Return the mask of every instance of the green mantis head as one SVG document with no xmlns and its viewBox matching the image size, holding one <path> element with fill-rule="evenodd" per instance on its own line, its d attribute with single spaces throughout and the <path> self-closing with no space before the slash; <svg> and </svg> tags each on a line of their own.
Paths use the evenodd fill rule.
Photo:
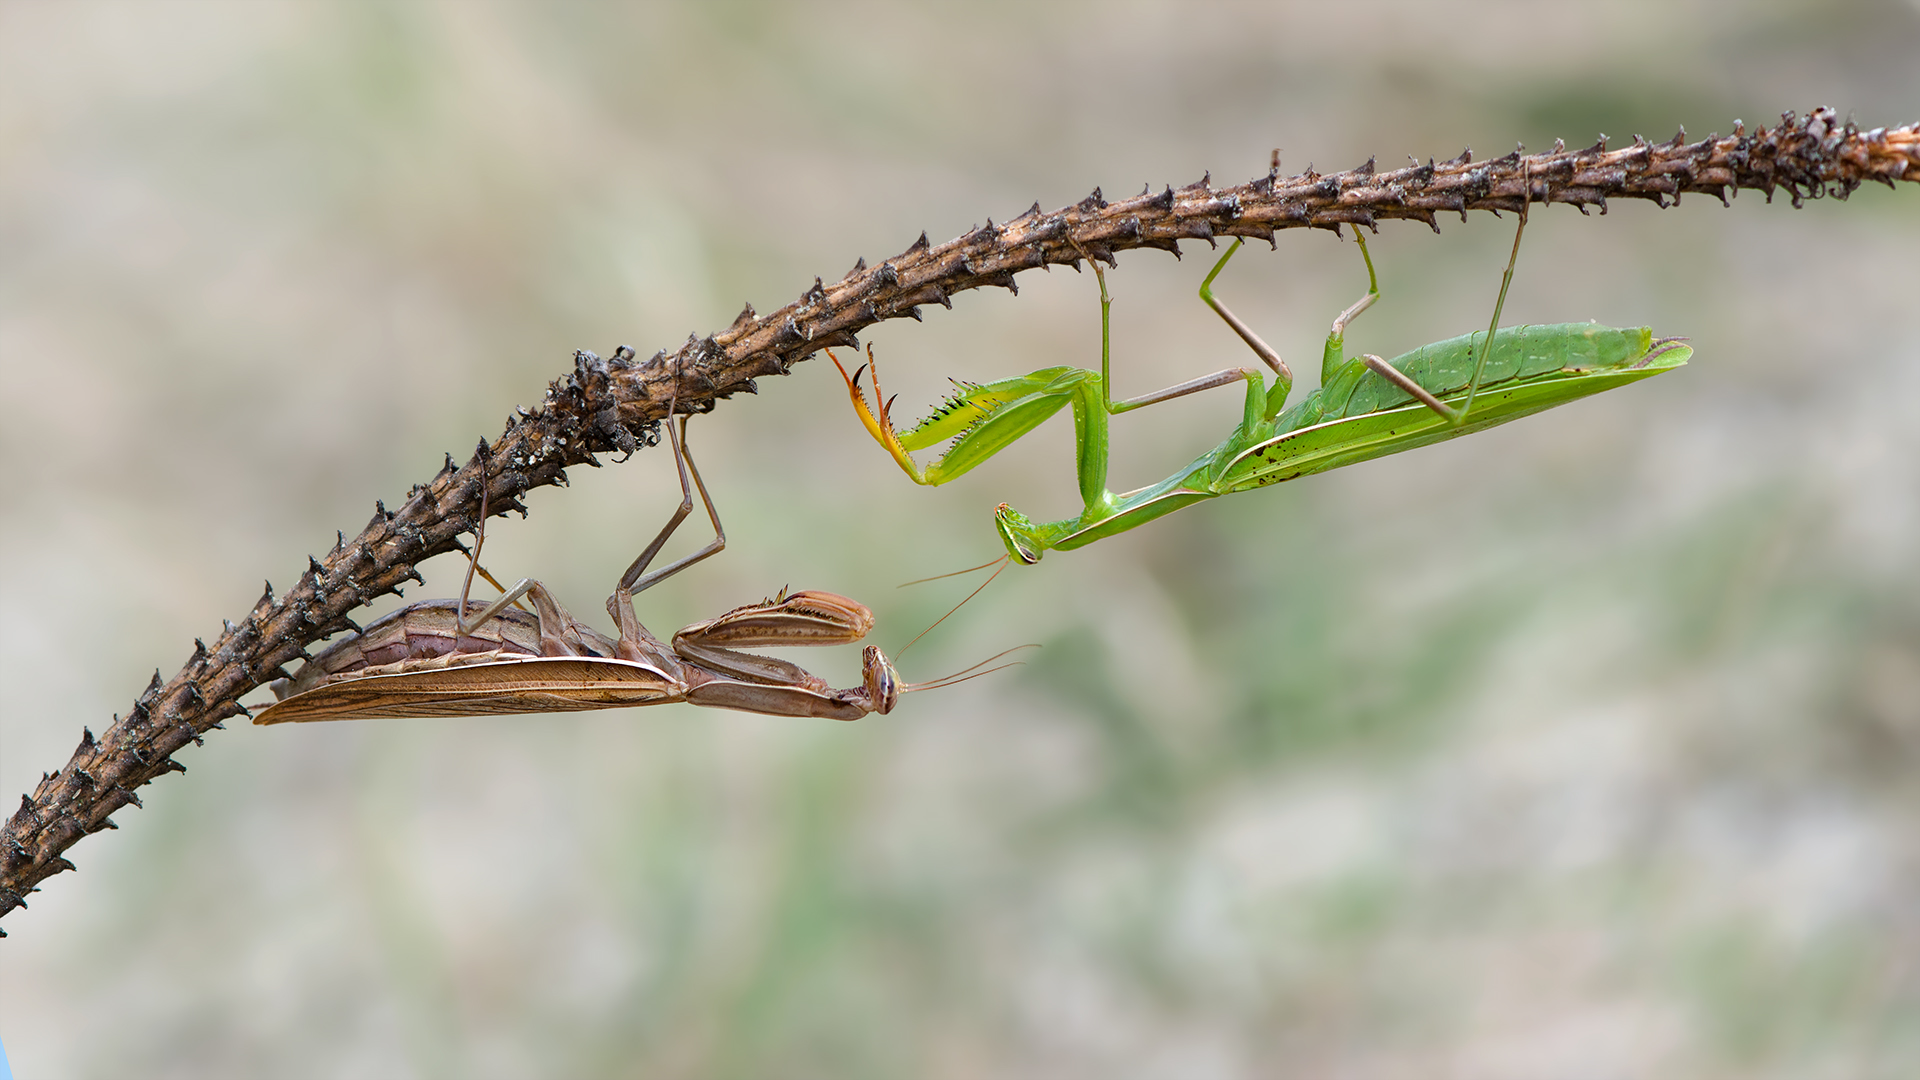
<svg viewBox="0 0 1920 1080">
<path fill-rule="evenodd" d="M 1030 519 L 1014 510 L 1007 503 L 1001 503 L 995 511 L 995 524 L 1011 557 L 1027 565 L 1037 564 L 1043 556 L 1045 547 L 1036 541 L 1034 525 Z"/>
</svg>

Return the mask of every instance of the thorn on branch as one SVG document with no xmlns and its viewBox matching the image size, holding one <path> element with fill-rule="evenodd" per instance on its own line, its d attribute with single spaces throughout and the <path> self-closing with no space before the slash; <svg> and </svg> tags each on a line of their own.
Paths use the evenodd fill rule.
<svg viewBox="0 0 1920 1080">
<path fill-rule="evenodd" d="M 219 721 L 239 715 L 251 717 L 251 712 L 235 698 L 226 700 L 214 713 L 212 717 L 217 727 Z"/>
</svg>

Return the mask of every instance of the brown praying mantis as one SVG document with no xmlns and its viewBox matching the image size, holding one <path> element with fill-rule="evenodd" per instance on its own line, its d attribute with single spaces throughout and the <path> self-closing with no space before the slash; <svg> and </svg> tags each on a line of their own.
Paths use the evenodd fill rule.
<svg viewBox="0 0 1920 1080">
<path fill-rule="evenodd" d="M 620 632 L 615 640 L 575 620 L 537 579 L 523 579 L 488 605 L 468 600 L 484 539 L 487 501 L 483 467 L 481 512 L 460 599 L 419 601 L 390 613 L 312 657 L 295 676 L 271 684 L 279 700 L 253 717 L 256 724 L 379 718 L 436 717 L 578 711 L 679 702 L 765 714 L 854 720 L 892 710 L 902 693 L 945 686 L 970 677 L 991 660 L 927 684 L 904 684 L 878 646 L 864 648 L 862 685 L 839 690 L 794 663 L 740 649 L 853 643 L 873 628 L 873 613 L 859 602 L 827 592 L 788 592 L 682 628 L 664 645 L 637 620 L 633 596 L 724 549 L 727 537 L 686 443 L 686 415 L 677 419 L 677 375 L 665 425 L 684 498 L 662 529 L 622 575 L 606 605 Z M 648 574 L 653 559 L 693 509 L 695 489 L 714 529 L 714 539 L 698 551 Z M 513 605 L 524 596 L 533 606 L 531 613 Z"/>
</svg>

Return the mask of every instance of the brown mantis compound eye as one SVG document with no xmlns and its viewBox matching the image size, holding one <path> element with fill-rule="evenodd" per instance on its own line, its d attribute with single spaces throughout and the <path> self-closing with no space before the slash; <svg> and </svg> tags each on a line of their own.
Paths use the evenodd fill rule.
<svg viewBox="0 0 1920 1080">
<path fill-rule="evenodd" d="M 897 673 L 892 664 L 877 646 L 867 646 L 863 653 L 863 681 L 873 711 L 886 715 L 897 705 L 900 691 Z"/>
</svg>

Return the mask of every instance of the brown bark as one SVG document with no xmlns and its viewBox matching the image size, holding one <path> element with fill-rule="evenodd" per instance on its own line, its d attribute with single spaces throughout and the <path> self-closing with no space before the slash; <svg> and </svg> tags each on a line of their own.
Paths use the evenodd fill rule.
<svg viewBox="0 0 1920 1080">
<path fill-rule="evenodd" d="M 1523 202 L 1605 207 L 1609 198 L 1636 198 L 1676 205 L 1684 193 L 1788 192 L 1797 208 L 1804 198 L 1845 197 L 1863 182 L 1920 181 L 1920 125 L 1862 131 L 1822 108 L 1803 118 L 1787 114 L 1780 125 L 1687 144 L 1683 138 L 1610 150 L 1605 145 L 1474 162 L 1469 157 L 1381 172 L 1372 163 L 1338 174 L 1270 175 L 1221 190 L 1207 181 L 1109 203 L 1099 193 L 1052 213 L 1034 207 L 1003 225 L 987 224 L 936 248 L 923 236 L 901 254 L 870 267 L 863 260 L 832 286 L 817 281 L 798 300 L 764 316 L 747 307 L 727 329 L 638 363 L 624 347 L 608 359 L 576 352 L 574 370 L 551 383 L 541 408 L 515 415 L 490 449 L 489 496 L 494 514 L 520 509 L 519 496 L 533 487 L 564 482 L 565 466 L 590 462 L 596 452 L 633 450 L 656 443 L 672 371 L 679 370 L 681 410 L 701 411 L 830 345 L 854 345 L 856 332 L 883 319 L 919 318 L 918 308 L 985 285 L 1014 289 L 1019 271 L 1093 258 L 1112 263 L 1117 251 L 1151 247 L 1175 252 L 1179 241 L 1238 237 L 1267 239 L 1284 228 L 1372 227 L 1380 220 L 1406 217 L 1437 227 L 1437 213 L 1518 209 Z M 21 905 L 42 880 L 72 866 L 63 853 L 85 834 L 115 827 L 109 816 L 137 799 L 136 788 L 167 772 L 184 770 L 173 755 L 244 710 L 237 700 L 272 679 L 322 637 L 353 626 L 349 612 L 417 577 L 415 563 L 456 548 L 479 514 L 481 473 L 477 458 L 457 467 L 450 457 L 442 471 L 390 512 L 382 504 L 360 534 L 309 565 L 294 587 L 276 600 L 270 584 L 250 613 L 208 646 L 198 640 L 185 666 L 168 681 L 157 673 L 131 709 L 97 739 L 87 730 L 67 766 L 45 776 L 0 832 L 0 916 Z"/>
</svg>

